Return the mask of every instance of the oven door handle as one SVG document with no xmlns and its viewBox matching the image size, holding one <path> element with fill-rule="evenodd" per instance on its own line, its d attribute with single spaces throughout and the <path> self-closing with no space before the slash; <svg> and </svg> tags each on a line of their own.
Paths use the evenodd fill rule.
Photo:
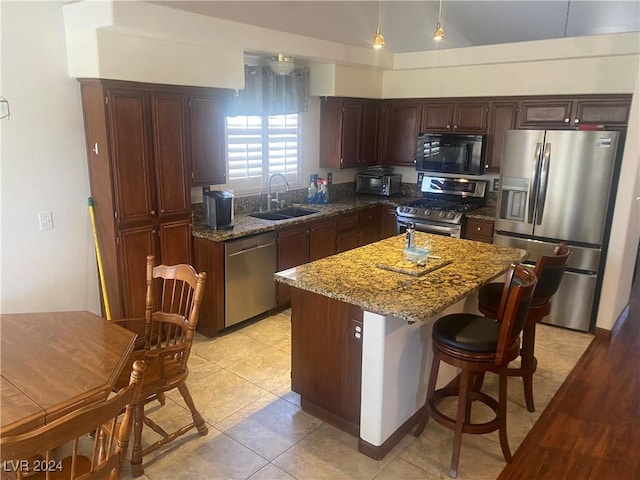
<svg viewBox="0 0 640 480">
<path fill-rule="evenodd" d="M 459 226 L 445 226 L 433 224 L 427 224 L 418 222 L 414 222 L 416 231 L 429 233 L 430 232 L 437 232 L 455 235 L 459 230 Z M 399 222 L 401 225 L 406 227 L 406 223 L 404 220 Z"/>
</svg>

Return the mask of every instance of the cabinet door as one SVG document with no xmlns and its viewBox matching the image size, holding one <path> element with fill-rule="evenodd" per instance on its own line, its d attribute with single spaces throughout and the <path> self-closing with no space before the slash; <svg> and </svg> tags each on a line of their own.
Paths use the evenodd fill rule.
<svg viewBox="0 0 640 480">
<path fill-rule="evenodd" d="M 565 100 L 549 100 L 527 101 L 522 101 L 520 105 L 520 116 L 518 128 L 534 127 L 543 128 L 551 127 L 562 128 L 570 126 L 570 120 L 573 101 L 569 99 Z"/>
<path fill-rule="evenodd" d="M 358 229 L 359 221 L 359 214 L 355 213 L 351 214 L 347 214 L 340 216 L 337 220 L 336 252 L 339 253 L 355 248 L 359 247 L 359 233 Z"/>
<path fill-rule="evenodd" d="M 577 101 L 575 105 L 573 123 L 576 127 L 580 124 L 627 125 L 631 105 L 629 100 L 605 99 L 603 100 L 585 100 Z"/>
<path fill-rule="evenodd" d="M 161 221 L 165 218 L 178 215 L 182 217 L 190 215 L 190 175 L 191 169 L 188 157 L 187 99 L 187 97 L 178 93 L 153 93 L 152 98 L 152 122 L 153 128 L 156 190 L 158 217 Z"/>
<path fill-rule="evenodd" d="M 385 207 L 382 212 L 381 225 L 381 239 L 388 238 L 397 235 L 396 228 L 396 207 Z"/>
<path fill-rule="evenodd" d="M 390 165 L 407 166 L 414 166 L 416 160 L 417 138 L 419 131 L 421 119 L 421 103 L 412 101 L 390 100 L 385 102 L 383 107 L 382 156 L 382 163 Z"/>
<path fill-rule="evenodd" d="M 279 271 L 294 267 L 309 262 L 309 230 L 306 225 L 301 227 L 294 227 L 283 230 L 278 233 L 277 244 L 277 270 Z M 290 303 L 292 290 L 290 286 L 277 282 L 277 308 L 286 308 Z"/>
<path fill-rule="evenodd" d="M 510 129 L 514 129 L 516 126 L 518 107 L 516 102 L 495 102 L 491 105 L 489 117 L 489 128 L 487 141 L 486 162 L 486 172 L 498 172 L 500 169 L 502 154 L 502 150 L 505 132 Z"/>
<path fill-rule="evenodd" d="M 149 95 L 143 92 L 118 88 L 112 88 L 107 90 L 113 177 L 115 196 L 115 218 L 120 227 L 136 223 L 152 222 L 157 214 L 153 181 L 154 175 L 151 158 L 152 152 L 151 134 L 149 130 Z"/>
<path fill-rule="evenodd" d="M 342 141 L 343 137 L 342 130 L 342 111 L 343 99 L 339 97 L 328 97 L 321 100 L 320 111 L 320 162 L 319 166 L 322 168 L 341 168 L 342 150 Z"/>
<path fill-rule="evenodd" d="M 336 253 L 336 245 L 337 229 L 336 218 L 317 222 L 310 226 L 309 231 L 309 261 L 313 261 L 330 256 Z"/>
<path fill-rule="evenodd" d="M 161 223 L 158 228 L 158 233 L 160 244 L 160 252 L 159 259 L 164 265 L 187 264 L 192 264 L 192 229 L 190 220 L 185 220 L 173 222 Z"/>
<path fill-rule="evenodd" d="M 363 100 L 362 125 L 360 144 L 360 165 L 373 165 L 378 164 L 380 160 L 378 155 L 379 151 L 378 145 L 379 141 L 379 130 L 380 102 L 377 100 Z"/>
<path fill-rule="evenodd" d="M 199 272 L 206 272 L 205 292 L 201 305 L 197 331 L 208 337 L 213 337 L 224 328 L 224 277 L 225 259 L 223 242 L 214 242 L 208 239 L 193 237 L 194 249 L 193 253 L 194 261 L 194 268 Z"/>
<path fill-rule="evenodd" d="M 381 211 L 381 207 L 375 207 L 362 212 L 359 215 L 358 221 L 359 227 L 359 246 L 361 246 L 376 242 L 380 239 Z"/>
<path fill-rule="evenodd" d="M 422 124 L 421 131 L 430 133 L 441 132 L 448 132 L 452 130 L 452 122 L 454 107 L 454 103 L 427 103 L 422 104 Z"/>
<path fill-rule="evenodd" d="M 455 107 L 452 131 L 463 133 L 477 133 L 481 134 L 486 132 L 487 128 L 488 107 L 488 103 L 484 102 L 471 102 L 467 103 L 456 103 Z"/>
<path fill-rule="evenodd" d="M 222 103 L 223 99 L 222 95 L 209 95 L 192 95 L 189 102 L 190 116 L 192 175 L 192 186 L 200 186 L 222 184 L 226 183 L 226 163 L 223 107 Z"/>
<path fill-rule="evenodd" d="M 341 168 L 348 168 L 360 166 L 360 156 L 363 107 L 361 103 L 345 102 L 342 108 L 342 137 Z"/>
<path fill-rule="evenodd" d="M 123 317 L 144 317 L 146 303 L 146 256 L 153 254 L 157 264 L 161 263 L 157 253 L 157 230 L 152 226 L 139 227 L 121 230 L 118 234 L 118 253 L 119 260 L 121 297 L 123 302 L 122 309 Z"/>
</svg>

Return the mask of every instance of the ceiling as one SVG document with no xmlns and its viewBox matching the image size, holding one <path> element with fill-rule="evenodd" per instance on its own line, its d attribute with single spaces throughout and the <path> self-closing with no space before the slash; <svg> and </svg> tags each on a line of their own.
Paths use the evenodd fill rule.
<svg viewBox="0 0 640 480">
<path fill-rule="evenodd" d="M 478 1 L 442 0 L 442 23 L 446 37 L 439 43 L 431 38 L 437 21 L 439 1 L 414 1 L 386 0 L 382 2 L 381 31 L 385 37 L 386 49 L 394 53 L 422 51 L 568 37 L 640 31 L 640 1 L 592 0 Z M 195 13 L 364 48 L 369 48 L 377 26 L 379 2 L 375 1 L 183 1 L 154 1 L 150 2 Z"/>
</svg>

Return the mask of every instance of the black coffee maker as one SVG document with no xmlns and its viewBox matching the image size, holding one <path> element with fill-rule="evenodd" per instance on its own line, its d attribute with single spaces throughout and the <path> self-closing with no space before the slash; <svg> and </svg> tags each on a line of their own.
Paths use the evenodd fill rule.
<svg viewBox="0 0 640 480">
<path fill-rule="evenodd" d="M 231 192 L 225 191 L 204 191 L 203 196 L 205 215 L 205 223 L 210 228 L 218 230 L 231 230 L 234 226 L 234 196 Z"/>
</svg>

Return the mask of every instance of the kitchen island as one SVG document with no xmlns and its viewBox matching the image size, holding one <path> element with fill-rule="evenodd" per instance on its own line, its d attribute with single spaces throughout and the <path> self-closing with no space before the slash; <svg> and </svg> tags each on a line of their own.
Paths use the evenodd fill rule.
<svg viewBox="0 0 640 480">
<path fill-rule="evenodd" d="M 529 257 L 525 250 L 416 232 L 416 246 L 428 245 L 431 255 L 424 268 L 405 263 L 403 251 L 405 236 L 397 236 L 277 273 L 276 280 L 295 288 L 292 299 L 292 390 L 301 395 L 301 405 L 304 410 L 358 437 L 360 452 L 380 460 L 416 423 L 424 404 L 431 356 L 431 326 L 442 315 L 463 311 L 477 311 L 474 295 L 480 286 L 495 279 L 507 271 L 510 265 Z M 441 369 L 439 384 L 446 383 L 456 376 L 455 370 Z"/>
</svg>

